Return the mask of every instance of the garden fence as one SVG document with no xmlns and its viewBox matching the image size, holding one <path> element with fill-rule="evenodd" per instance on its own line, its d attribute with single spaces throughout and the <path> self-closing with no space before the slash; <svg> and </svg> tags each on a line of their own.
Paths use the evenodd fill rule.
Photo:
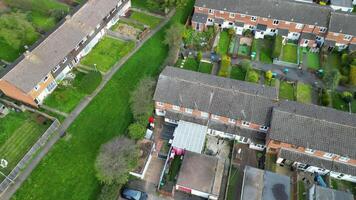
<svg viewBox="0 0 356 200">
<path fill-rule="evenodd" d="M 60 122 L 56 119 L 40 138 L 37 141 L 25 155 L 18 163 L 8 175 L 0 184 L 0 197 L 2 196 L 1 195 L 10 185 L 16 179 L 20 173 L 30 162 L 32 158 L 40 148 L 44 146 L 48 140 L 57 129 L 60 126 Z"/>
</svg>

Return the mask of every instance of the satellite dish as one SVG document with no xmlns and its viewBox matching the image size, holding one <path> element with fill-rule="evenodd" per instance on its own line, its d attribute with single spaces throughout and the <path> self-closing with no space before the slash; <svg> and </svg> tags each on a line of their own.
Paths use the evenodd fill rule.
<svg viewBox="0 0 356 200">
<path fill-rule="evenodd" d="M 6 168 L 8 165 L 8 161 L 4 159 L 1 159 L 0 161 L 0 165 L 2 168 Z"/>
</svg>

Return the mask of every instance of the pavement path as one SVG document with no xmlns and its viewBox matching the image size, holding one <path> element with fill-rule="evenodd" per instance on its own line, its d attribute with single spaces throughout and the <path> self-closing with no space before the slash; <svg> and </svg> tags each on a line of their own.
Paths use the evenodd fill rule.
<svg viewBox="0 0 356 200">
<path fill-rule="evenodd" d="M 69 127 L 84 109 L 104 87 L 109 81 L 112 77 L 122 66 L 126 61 L 140 49 L 142 45 L 165 25 L 166 25 L 175 12 L 173 9 L 162 22 L 153 30 L 150 33 L 147 37 L 136 45 L 135 49 L 117 63 L 115 65 L 108 73 L 104 75 L 103 80 L 96 90 L 90 95 L 85 97 L 69 115 L 62 124 L 57 131 L 57 133 L 53 136 L 36 156 L 24 171 L 19 175 L 15 181 L 15 184 L 11 185 L 0 197 L 3 200 L 9 200 L 11 197 L 26 179 L 35 168 L 51 149 L 54 145 L 61 137 L 61 136 Z"/>
<path fill-rule="evenodd" d="M 54 108 L 44 105 L 39 106 L 45 110 L 49 111 L 53 113 L 55 113 L 62 116 L 67 117 L 69 116 L 69 114 L 58 110 Z"/>
</svg>

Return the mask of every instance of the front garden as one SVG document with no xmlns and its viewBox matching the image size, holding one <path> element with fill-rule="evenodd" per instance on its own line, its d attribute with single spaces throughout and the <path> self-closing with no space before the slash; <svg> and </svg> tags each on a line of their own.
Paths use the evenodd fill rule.
<svg viewBox="0 0 356 200">
<path fill-rule="evenodd" d="M 93 69 L 94 70 L 98 70 L 102 72 L 106 72 L 110 70 L 114 65 L 116 63 L 122 58 L 126 55 L 135 47 L 135 43 L 132 41 L 127 42 L 108 37 L 104 37 L 92 50 L 89 54 L 82 59 L 81 64 Z"/>
<path fill-rule="evenodd" d="M 227 54 L 230 42 L 230 36 L 227 30 L 225 30 L 220 32 L 220 36 L 216 52 L 222 55 L 223 55 Z"/>
<path fill-rule="evenodd" d="M 288 43 L 282 46 L 282 50 L 280 59 L 283 61 L 291 63 L 298 63 L 298 46 L 296 44 Z"/>
<path fill-rule="evenodd" d="M 290 83 L 286 81 L 281 81 L 280 84 L 279 93 L 279 97 L 280 99 L 284 99 L 294 101 L 295 97 L 294 99 L 294 87 L 293 83 Z"/>
<path fill-rule="evenodd" d="M 211 63 L 201 61 L 199 65 L 199 67 L 198 71 L 202 73 L 211 74 L 213 66 L 213 64 Z"/>
<path fill-rule="evenodd" d="M 148 26 L 152 29 L 156 28 L 161 21 L 161 19 L 141 12 L 133 11 L 129 11 L 131 12 L 129 18 L 141 23 Z"/>
<path fill-rule="evenodd" d="M 300 82 L 298 82 L 296 88 L 296 101 L 303 103 L 307 103 L 311 104 L 312 102 L 313 94 L 312 96 L 313 89 L 311 85 Z"/>
</svg>

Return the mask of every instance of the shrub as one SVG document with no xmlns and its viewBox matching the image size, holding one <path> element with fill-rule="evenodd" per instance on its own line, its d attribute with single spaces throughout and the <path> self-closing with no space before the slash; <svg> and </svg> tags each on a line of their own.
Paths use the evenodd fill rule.
<svg viewBox="0 0 356 200">
<path fill-rule="evenodd" d="M 350 67 L 349 80 L 350 84 L 354 86 L 356 85 L 356 65 L 351 65 Z"/>
<path fill-rule="evenodd" d="M 273 58 L 278 58 L 280 55 L 282 47 L 282 41 L 283 39 L 281 35 L 277 35 L 274 40 L 273 48 L 272 57 Z"/>
<path fill-rule="evenodd" d="M 102 80 L 102 76 L 100 72 L 98 71 L 91 71 L 83 77 L 82 81 L 79 83 L 78 88 L 79 91 L 84 93 L 87 94 L 91 94 L 98 86 L 101 82 Z"/>
<path fill-rule="evenodd" d="M 341 96 L 342 96 L 342 98 L 346 103 L 350 103 L 352 101 L 353 97 L 352 93 L 347 91 L 344 91 Z"/>
<path fill-rule="evenodd" d="M 235 30 L 233 28 L 229 28 L 228 31 L 228 35 L 229 33 L 230 37 L 234 35 L 235 34 Z"/>
<path fill-rule="evenodd" d="M 247 71 L 252 68 L 252 65 L 250 61 L 248 60 L 244 60 L 240 63 L 242 68 L 246 71 Z"/>
<path fill-rule="evenodd" d="M 330 92 L 324 89 L 322 91 L 321 100 L 321 104 L 324 106 L 329 106 L 331 102 L 331 97 Z"/>
<path fill-rule="evenodd" d="M 249 70 L 247 74 L 247 78 L 246 78 L 248 82 L 257 83 L 259 82 L 259 74 L 254 70 Z"/>
<path fill-rule="evenodd" d="M 200 62 L 203 56 L 203 55 L 201 51 L 200 50 L 197 54 L 197 58 L 198 62 Z"/>
<path fill-rule="evenodd" d="M 219 76 L 225 77 L 229 77 L 231 65 L 231 58 L 229 56 L 225 55 L 222 57 L 221 66 L 221 67 L 219 71 Z"/>
<path fill-rule="evenodd" d="M 117 200 L 120 190 L 121 186 L 116 184 L 107 185 L 105 183 L 101 189 L 98 199 L 99 200 Z"/>
<path fill-rule="evenodd" d="M 136 140 L 142 139 L 145 135 L 145 131 L 146 131 L 145 127 L 140 123 L 136 123 L 138 122 L 131 124 L 128 128 L 128 133 L 130 138 Z"/>
<path fill-rule="evenodd" d="M 269 81 L 271 81 L 272 77 L 273 79 L 273 74 L 271 70 L 268 70 L 265 74 L 265 78 Z"/>
<path fill-rule="evenodd" d="M 243 34 L 244 36 L 248 37 L 252 37 L 253 35 L 252 31 L 249 29 L 248 29 L 244 31 Z"/>
</svg>

